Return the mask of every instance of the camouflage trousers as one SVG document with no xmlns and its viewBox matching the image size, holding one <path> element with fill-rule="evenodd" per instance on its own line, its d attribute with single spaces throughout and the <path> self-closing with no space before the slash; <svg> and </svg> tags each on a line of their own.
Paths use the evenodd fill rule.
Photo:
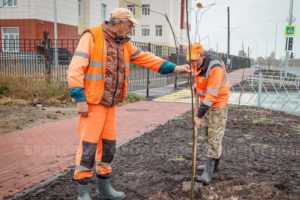
<svg viewBox="0 0 300 200">
<path fill-rule="evenodd" d="M 228 109 L 227 106 L 226 107 L 220 108 L 209 108 L 202 120 L 200 131 L 201 136 L 203 136 L 205 143 L 206 149 L 206 153 L 207 157 L 218 158 L 220 158 L 222 151 L 222 142 L 225 131 L 226 126 Z"/>
</svg>

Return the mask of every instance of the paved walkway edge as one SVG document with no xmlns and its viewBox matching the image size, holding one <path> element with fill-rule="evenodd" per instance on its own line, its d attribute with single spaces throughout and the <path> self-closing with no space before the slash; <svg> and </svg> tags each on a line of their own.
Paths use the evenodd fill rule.
<svg viewBox="0 0 300 200">
<path fill-rule="evenodd" d="M 25 196 L 30 193 L 35 192 L 52 183 L 52 182 L 65 175 L 72 170 L 69 166 L 68 169 L 65 170 L 61 172 L 54 176 L 40 182 L 28 188 L 23 191 L 16 193 L 13 197 L 8 199 L 9 200 L 14 200 L 18 198 L 21 198 Z"/>
<path fill-rule="evenodd" d="M 41 187 L 50 182 L 70 167 L 74 164 L 76 151 L 79 141 L 76 128 L 77 118 L 73 118 L 49 123 L 9 134 L 4 135 L 0 137 L 0 160 L 6 160 L 0 164 L 0 168 L 5 170 L 0 171 L 0 199 L 9 197 L 15 195 L 19 196 Z M 136 138 L 154 129 L 158 126 L 167 122 L 183 114 L 191 109 L 190 104 L 158 102 L 150 101 L 142 101 L 125 105 L 118 108 L 117 121 L 117 148 Z"/>
<path fill-rule="evenodd" d="M 36 184 L 20 192 L 19 192 L 12 196 L 14 197 L 7 199 L 9 200 L 13 200 L 19 198 L 21 198 L 32 192 L 36 192 L 41 189 L 50 184 L 61 177 L 62 177 L 68 173 L 73 170 L 73 166 L 68 166 L 66 169 L 60 172 L 56 175 L 45 180 L 43 180 Z M 117 144 L 117 148 L 119 148 L 124 145 L 125 145 L 135 139 L 143 135 L 156 129 L 158 126 L 166 124 L 169 121 L 174 119 L 171 119 L 166 122 L 165 123 L 156 125 L 156 126 L 149 129 L 145 130 L 145 132 L 135 135 L 134 137 L 128 138 L 128 140 L 124 142 Z"/>
</svg>

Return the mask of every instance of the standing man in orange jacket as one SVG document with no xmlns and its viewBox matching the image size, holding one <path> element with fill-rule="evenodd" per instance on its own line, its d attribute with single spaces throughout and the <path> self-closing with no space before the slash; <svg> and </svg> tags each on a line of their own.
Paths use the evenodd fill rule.
<svg viewBox="0 0 300 200">
<path fill-rule="evenodd" d="M 202 176 L 197 176 L 195 180 L 208 184 L 212 179 L 212 174 L 217 168 L 220 160 L 222 149 L 222 142 L 225 131 L 227 116 L 227 106 L 230 90 L 230 85 L 226 77 L 226 73 L 225 66 L 222 60 L 214 54 L 204 51 L 203 47 L 200 43 L 191 44 L 191 61 L 193 68 L 196 92 L 200 99 L 200 106 L 194 120 L 196 125 L 200 130 L 204 137 L 207 149 L 206 157 L 207 155 L 206 165 L 197 167 L 198 170 L 204 170 Z"/>
<path fill-rule="evenodd" d="M 78 129 L 80 140 L 76 158 L 76 166 L 74 176 L 78 183 L 78 200 L 91 200 L 88 183 L 93 174 L 93 168 L 95 163 L 96 179 L 97 184 L 96 191 L 99 198 L 119 200 L 125 198 L 125 194 L 114 189 L 111 185 L 111 174 L 112 170 L 111 165 L 116 148 L 116 118 L 117 104 L 124 101 L 128 84 L 129 72 L 129 63 L 135 63 L 162 74 L 173 73 L 190 72 L 188 65 L 177 66 L 173 63 L 167 61 L 148 52 L 144 52 L 133 45 L 127 36 L 132 29 L 133 24 L 138 24 L 130 10 L 123 8 L 118 8 L 112 11 L 110 20 L 96 27 L 84 31 L 80 40 L 69 67 L 68 74 L 68 80 L 70 91 L 70 96 L 76 100 L 79 115 Z"/>
</svg>

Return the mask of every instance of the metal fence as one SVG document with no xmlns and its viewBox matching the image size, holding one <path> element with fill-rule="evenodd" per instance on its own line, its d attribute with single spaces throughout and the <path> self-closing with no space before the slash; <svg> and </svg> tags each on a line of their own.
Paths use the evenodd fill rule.
<svg viewBox="0 0 300 200">
<path fill-rule="evenodd" d="M 270 70 L 268 66 L 263 66 L 257 67 L 253 67 L 248 69 L 242 70 L 237 71 L 230 74 L 229 78 L 231 83 L 231 90 L 230 103 L 237 104 L 261 107 L 269 108 L 270 109 L 288 112 L 294 114 L 300 115 L 300 67 L 290 67 L 284 70 L 274 69 Z"/>
<path fill-rule="evenodd" d="M 227 54 L 223 53 L 211 52 L 217 55 L 224 61 L 226 61 L 226 59 L 228 59 L 228 70 L 234 70 L 243 68 L 247 68 L 251 66 L 251 63 L 249 58 L 236 56 L 232 55 L 230 55 L 227 57 Z"/>
<path fill-rule="evenodd" d="M 55 62 L 54 49 L 54 41 L 46 37 L 42 40 L 1 40 L 0 59 L 0 72 L 1 76 L 12 77 L 24 77 L 38 79 L 50 79 L 63 82 L 67 82 L 67 69 L 78 43 L 78 39 L 60 39 L 56 41 L 57 47 L 57 62 Z M 143 89 L 147 89 L 147 94 L 150 88 L 160 87 L 172 84 L 174 84 L 175 89 L 178 82 L 187 81 L 188 76 L 184 75 L 176 75 L 172 74 L 164 75 L 150 71 L 145 68 L 132 64 L 129 82 L 129 91 L 133 91 Z M 186 63 L 185 59 L 186 51 L 185 49 L 178 49 L 171 47 L 139 42 L 134 42 L 132 43 L 142 50 L 151 52 L 158 56 L 171 61 L 177 64 L 182 64 Z M 249 67 L 250 65 L 249 59 L 231 56 L 231 68 Z M 226 54 L 219 54 L 223 59 L 226 58 Z"/>
<path fill-rule="evenodd" d="M 178 75 L 170 74 L 163 75 L 146 69 L 134 64 L 131 64 L 131 71 L 129 81 L 129 86 L 128 91 L 134 91 L 143 89 L 147 89 L 146 91 L 147 95 L 145 96 L 149 96 L 149 89 L 159 87 L 165 86 L 176 83 L 182 81 L 187 81 L 188 77 L 184 75 L 176 76 Z M 176 48 L 172 47 L 157 45 L 149 43 L 133 42 L 134 45 L 141 50 L 151 52 L 160 57 L 175 63 L 177 64 L 181 64 L 185 63 L 185 54 L 186 50 L 182 50 L 178 56 L 176 53 Z M 174 55 L 177 57 L 174 59 Z"/>
<path fill-rule="evenodd" d="M 54 44 L 53 40 L 46 41 L 44 40 L 27 40 L 25 39 L 23 40 L 2 40 L 1 43 L 2 48 L 0 51 L 0 74 L 4 76 L 13 77 L 22 77 L 40 79 L 44 79 L 48 75 L 53 79 L 60 81 L 65 81 L 66 79 L 67 69 L 73 54 L 75 50 L 79 40 L 68 39 L 62 40 L 57 40 L 58 65 L 54 65 Z M 48 48 L 48 50 L 43 50 Z"/>
<path fill-rule="evenodd" d="M 55 66 L 54 47 L 54 41 L 47 38 L 43 40 L 2 40 L 1 43 L 2 48 L 0 52 L 0 75 L 8 77 L 22 77 L 40 79 L 45 79 L 48 75 L 52 79 L 58 81 L 66 82 L 67 73 L 67 69 L 78 43 L 78 40 L 72 40 L 68 39 L 64 40 L 57 40 L 58 64 Z M 129 90 L 130 91 L 154 87 L 159 87 L 171 84 L 173 83 L 175 78 L 174 75 L 162 75 L 148 70 L 137 65 L 131 64 L 131 68 Z M 167 59 L 176 52 L 175 48 L 147 43 L 133 42 L 137 47 L 145 51 L 149 51 L 162 58 Z M 185 56 L 179 55 L 178 57 L 182 64 Z M 179 76 L 177 80 L 186 79 L 184 76 Z M 182 51 L 180 52 L 184 53 L 186 52 Z"/>
</svg>

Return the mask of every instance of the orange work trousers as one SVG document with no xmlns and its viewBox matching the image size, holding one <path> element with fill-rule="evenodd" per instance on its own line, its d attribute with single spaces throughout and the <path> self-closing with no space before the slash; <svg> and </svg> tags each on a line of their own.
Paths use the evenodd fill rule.
<svg viewBox="0 0 300 200">
<path fill-rule="evenodd" d="M 100 175 L 104 175 L 108 174 L 112 172 L 111 163 L 113 159 L 116 148 L 116 116 L 117 106 L 111 107 L 106 107 L 102 105 L 95 105 L 89 104 L 89 108 L 88 117 L 79 117 L 78 127 L 78 131 L 80 138 L 80 143 L 77 151 L 76 160 L 76 164 L 74 176 L 75 180 L 81 180 L 91 178 L 93 175 L 93 168 L 96 163 L 96 173 Z"/>
</svg>

